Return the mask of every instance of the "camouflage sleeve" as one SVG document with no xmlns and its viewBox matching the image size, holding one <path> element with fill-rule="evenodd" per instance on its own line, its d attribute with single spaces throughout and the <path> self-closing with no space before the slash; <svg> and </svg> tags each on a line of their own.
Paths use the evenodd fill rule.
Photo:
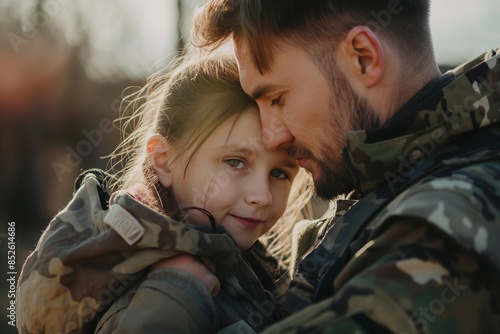
<svg viewBox="0 0 500 334">
<path fill-rule="evenodd" d="M 264 333 L 314 333 L 321 332 L 344 333 L 470 333 L 479 328 L 479 332 L 500 332 L 500 325 L 498 321 L 498 310 L 499 292 L 492 275 L 484 264 L 480 263 L 476 255 L 464 249 L 419 219 L 400 217 L 387 226 L 385 230 L 361 249 L 333 282 L 336 291 L 333 296 L 310 306 L 290 316 L 283 321 L 267 329 Z"/>
<path fill-rule="evenodd" d="M 151 272 L 135 291 L 124 295 L 115 302 L 101 319 L 95 333 L 101 334 L 112 333 L 212 333 L 217 319 L 213 300 L 206 288 L 200 282 L 188 275 L 175 269 L 161 269 Z"/>
</svg>

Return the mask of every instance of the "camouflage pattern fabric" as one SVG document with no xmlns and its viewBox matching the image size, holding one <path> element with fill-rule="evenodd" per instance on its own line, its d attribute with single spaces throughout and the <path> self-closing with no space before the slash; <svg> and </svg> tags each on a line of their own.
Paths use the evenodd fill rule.
<svg viewBox="0 0 500 334">
<path fill-rule="evenodd" d="M 258 330 L 276 321 L 277 317 L 268 294 L 262 287 L 254 273 L 241 256 L 241 252 L 227 235 L 205 233 L 188 224 L 177 222 L 146 207 L 124 192 L 117 192 L 111 197 L 109 209 L 103 210 L 98 188 L 102 190 L 95 174 L 87 174 L 84 178 L 82 184 L 70 202 L 51 222 L 41 237 L 36 247 L 25 262 L 19 280 L 17 292 L 18 327 L 19 333 L 84 333 L 93 332 L 96 318 L 143 282 L 148 267 L 160 259 L 183 253 L 209 258 L 215 263 L 222 290 L 220 294 L 230 296 L 232 303 L 227 302 L 228 297 L 215 306 L 221 322 L 215 324 L 215 319 L 209 319 L 205 331 L 211 332 L 238 322 L 244 322 L 247 328 Z M 196 314 L 197 302 L 185 300 L 191 306 L 184 309 Z M 175 316 L 166 318 L 162 316 L 161 320 L 167 323 L 181 320 Z M 251 320 L 257 316 L 259 321 Z"/>
<path fill-rule="evenodd" d="M 326 222 L 327 231 L 321 240 L 316 240 L 302 259 L 289 292 L 285 297 L 285 303 L 312 303 L 268 329 L 265 333 L 497 333 L 500 328 L 500 183 L 500 50 L 492 50 L 444 75 L 454 78 L 440 89 L 425 87 L 383 127 L 369 131 L 356 131 L 349 134 L 346 149 L 346 161 L 352 168 L 361 200 L 350 208 L 343 216 Z"/>
</svg>

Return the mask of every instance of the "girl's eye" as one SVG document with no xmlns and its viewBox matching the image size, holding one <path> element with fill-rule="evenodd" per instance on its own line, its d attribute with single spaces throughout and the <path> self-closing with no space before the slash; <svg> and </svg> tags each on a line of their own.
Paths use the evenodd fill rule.
<svg viewBox="0 0 500 334">
<path fill-rule="evenodd" d="M 270 175 L 279 179 L 282 179 L 289 178 L 288 174 L 287 174 L 283 171 L 279 169 L 273 169 L 270 174 Z"/>
<path fill-rule="evenodd" d="M 224 161 L 227 164 L 231 167 L 237 169 L 242 169 L 246 167 L 245 163 L 242 160 L 238 159 L 228 159 Z"/>
</svg>

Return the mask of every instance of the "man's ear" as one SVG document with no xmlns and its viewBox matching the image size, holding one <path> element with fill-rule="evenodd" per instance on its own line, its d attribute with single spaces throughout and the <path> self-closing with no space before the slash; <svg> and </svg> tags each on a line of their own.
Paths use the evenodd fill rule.
<svg viewBox="0 0 500 334">
<path fill-rule="evenodd" d="M 366 88 L 370 88 L 380 82 L 385 68 L 385 63 L 384 50 L 381 41 L 375 33 L 369 28 L 365 26 L 356 26 L 349 31 L 342 43 L 342 51 L 350 69 L 347 75 L 354 75 L 358 81 L 363 84 Z"/>
<path fill-rule="evenodd" d="M 167 188 L 172 186 L 172 182 L 173 178 L 170 166 L 171 153 L 170 148 L 163 136 L 156 134 L 148 138 L 147 142 L 147 146 L 148 160 L 153 169 L 156 171 L 159 180 L 161 184 Z"/>
</svg>

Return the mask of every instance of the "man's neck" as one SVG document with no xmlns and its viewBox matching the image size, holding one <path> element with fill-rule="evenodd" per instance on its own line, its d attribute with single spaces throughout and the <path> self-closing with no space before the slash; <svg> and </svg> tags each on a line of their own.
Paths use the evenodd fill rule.
<svg viewBox="0 0 500 334">
<path fill-rule="evenodd" d="M 406 72 L 390 74 L 387 79 L 388 84 L 382 87 L 383 93 L 379 94 L 379 102 L 376 110 L 379 110 L 381 124 L 385 124 L 399 110 L 419 91 L 429 83 L 439 78 L 442 74 L 436 64 L 432 64 L 426 69 L 422 69 L 421 73 Z"/>
</svg>

